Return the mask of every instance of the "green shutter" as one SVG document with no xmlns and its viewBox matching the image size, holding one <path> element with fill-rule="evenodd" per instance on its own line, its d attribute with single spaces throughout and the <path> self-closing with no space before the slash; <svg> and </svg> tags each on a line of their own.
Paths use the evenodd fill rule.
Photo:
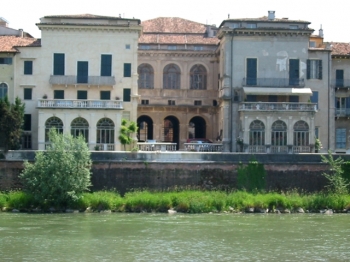
<svg viewBox="0 0 350 262">
<path fill-rule="evenodd" d="M 112 64 L 112 55 L 101 55 L 101 76 L 111 76 L 112 74 L 111 70 Z"/>
<path fill-rule="evenodd" d="M 310 70 L 311 63 L 309 59 L 307 59 L 307 79 L 310 79 L 310 72 L 311 68 Z"/>
<path fill-rule="evenodd" d="M 32 75 L 33 63 L 32 61 L 24 61 L 24 75 Z"/>
<path fill-rule="evenodd" d="M 318 79 L 322 79 L 322 60 L 319 60 L 318 63 Z"/>
<path fill-rule="evenodd" d="M 131 89 L 123 89 L 123 101 L 126 102 L 130 102 L 131 100 Z"/>
<path fill-rule="evenodd" d="M 131 63 L 124 63 L 124 77 L 131 77 Z"/>
<path fill-rule="evenodd" d="M 65 54 L 61 54 L 57 53 L 58 54 L 54 54 L 54 67 L 53 74 L 56 75 L 64 75 L 65 73 Z"/>
</svg>

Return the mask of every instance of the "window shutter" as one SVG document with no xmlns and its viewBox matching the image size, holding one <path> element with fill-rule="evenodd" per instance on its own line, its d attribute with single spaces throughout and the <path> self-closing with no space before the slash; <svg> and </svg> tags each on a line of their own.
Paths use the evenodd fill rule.
<svg viewBox="0 0 350 262">
<path fill-rule="evenodd" d="M 310 69 L 311 63 L 309 59 L 307 59 L 307 79 L 310 79 Z"/>
<path fill-rule="evenodd" d="M 111 76 L 112 74 L 111 70 L 112 62 L 112 55 L 101 55 L 101 76 Z"/>
<path fill-rule="evenodd" d="M 53 74 L 56 75 L 64 75 L 65 73 L 65 69 L 64 65 L 65 59 L 65 54 L 54 54 L 54 67 Z"/>
<path fill-rule="evenodd" d="M 350 97 L 346 97 L 346 108 L 350 108 Z"/>
<path fill-rule="evenodd" d="M 322 79 L 322 60 L 319 60 L 318 63 L 318 71 L 319 75 L 318 73 L 318 79 Z"/>
<path fill-rule="evenodd" d="M 123 89 L 123 101 L 128 102 L 132 101 L 131 100 L 131 89 Z"/>
<path fill-rule="evenodd" d="M 33 65 L 32 61 L 24 61 L 24 74 L 27 75 L 32 75 L 32 67 L 33 69 L 32 65 Z"/>
<path fill-rule="evenodd" d="M 131 63 L 124 63 L 124 77 L 131 77 Z"/>
</svg>

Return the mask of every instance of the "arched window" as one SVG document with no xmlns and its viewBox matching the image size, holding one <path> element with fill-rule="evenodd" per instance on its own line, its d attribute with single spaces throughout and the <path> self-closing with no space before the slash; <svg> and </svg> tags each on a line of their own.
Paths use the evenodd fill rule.
<svg viewBox="0 0 350 262">
<path fill-rule="evenodd" d="M 63 123 L 61 119 L 57 117 L 52 117 L 48 119 L 47 120 L 45 123 L 45 141 L 47 142 L 49 141 L 49 137 L 48 135 L 49 131 L 51 128 L 55 128 L 58 133 L 62 134 L 63 132 Z"/>
<path fill-rule="evenodd" d="M 114 124 L 112 120 L 108 118 L 102 118 L 97 124 L 97 143 L 100 144 L 114 144 L 115 125 Z"/>
<path fill-rule="evenodd" d="M 140 64 L 138 68 L 138 73 L 139 77 L 138 82 L 138 88 L 143 89 L 153 89 L 154 87 L 154 71 L 151 65 L 147 64 Z"/>
<path fill-rule="evenodd" d="M 308 124 L 304 121 L 299 121 L 294 124 L 293 142 L 293 146 L 309 146 L 309 128 Z"/>
<path fill-rule="evenodd" d="M 89 125 L 87 121 L 83 118 L 79 117 L 75 119 L 74 119 L 71 124 L 71 133 L 73 137 L 78 137 L 76 136 L 82 135 L 87 143 L 88 143 L 89 135 Z"/>
<path fill-rule="evenodd" d="M 192 67 L 190 71 L 190 89 L 196 89 L 205 90 L 207 85 L 207 73 L 205 67 L 201 65 L 196 65 Z"/>
<path fill-rule="evenodd" d="M 180 89 L 180 76 L 181 74 L 180 69 L 177 65 L 173 64 L 170 64 L 166 66 L 163 71 L 163 88 L 166 89 Z"/>
<path fill-rule="evenodd" d="M 275 122 L 274 122 L 272 126 L 271 139 L 271 144 L 274 146 L 286 146 L 287 144 L 287 126 L 283 121 L 279 120 Z"/>
<path fill-rule="evenodd" d="M 254 146 L 258 146 L 265 145 L 265 127 L 263 123 L 259 120 L 254 120 L 250 125 L 250 132 L 249 145 Z"/>
<path fill-rule="evenodd" d="M 8 88 L 7 84 L 3 83 L 1 83 L 0 86 L 0 99 L 4 98 L 6 96 L 8 92 Z"/>
</svg>

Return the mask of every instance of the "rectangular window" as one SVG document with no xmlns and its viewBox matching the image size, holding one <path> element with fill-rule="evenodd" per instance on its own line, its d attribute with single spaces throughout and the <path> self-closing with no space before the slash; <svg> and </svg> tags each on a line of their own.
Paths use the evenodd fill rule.
<svg viewBox="0 0 350 262">
<path fill-rule="evenodd" d="M 201 106 L 202 105 L 202 101 L 200 100 L 195 100 L 194 103 L 195 106 Z"/>
<path fill-rule="evenodd" d="M 195 46 L 194 49 L 196 51 L 202 51 L 203 49 L 203 47 L 201 46 Z"/>
<path fill-rule="evenodd" d="M 345 149 L 346 147 L 346 129 L 344 128 L 340 128 L 336 129 L 336 148 L 339 149 Z"/>
<path fill-rule="evenodd" d="M 239 23 L 232 23 L 229 25 L 229 28 L 235 29 L 233 28 L 239 28 Z"/>
<path fill-rule="evenodd" d="M 31 131 L 31 114 L 24 114 L 24 119 L 23 130 L 26 131 Z"/>
<path fill-rule="evenodd" d="M 309 41 L 309 47 L 311 48 L 315 48 L 316 46 L 316 42 L 314 41 Z"/>
<path fill-rule="evenodd" d="M 88 62 L 86 61 L 78 61 L 77 66 L 77 83 L 88 83 Z"/>
<path fill-rule="evenodd" d="M 77 93 L 77 99 L 82 100 L 87 100 L 87 91 L 83 90 L 78 90 Z"/>
<path fill-rule="evenodd" d="M 149 100 L 141 100 L 141 104 L 144 105 L 148 105 L 149 104 Z"/>
<path fill-rule="evenodd" d="M 32 149 L 32 137 L 31 132 L 27 132 L 25 130 L 22 134 L 22 149 Z"/>
<path fill-rule="evenodd" d="M 6 64 L 11 65 L 12 63 L 12 57 L 0 57 L 0 64 Z"/>
<path fill-rule="evenodd" d="M 130 44 L 126 44 L 125 47 L 125 49 L 130 49 L 130 47 L 131 49 Z"/>
<path fill-rule="evenodd" d="M 123 111 L 122 115 L 122 119 L 130 120 L 130 112 L 128 111 Z"/>
<path fill-rule="evenodd" d="M 144 50 L 149 50 L 150 48 L 150 46 L 148 45 L 141 45 L 140 44 L 139 49 Z"/>
<path fill-rule="evenodd" d="M 289 59 L 289 85 L 292 86 L 299 86 L 299 59 Z"/>
<path fill-rule="evenodd" d="M 175 100 L 168 100 L 168 105 L 175 105 Z"/>
<path fill-rule="evenodd" d="M 53 71 L 53 75 L 64 75 L 65 73 L 65 54 L 59 53 L 55 53 L 54 56 Z"/>
<path fill-rule="evenodd" d="M 299 96 L 289 96 L 289 102 L 299 102 Z"/>
<path fill-rule="evenodd" d="M 131 77 L 131 63 L 124 63 L 124 77 Z"/>
<path fill-rule="evenodd" d="M 175 45 L 168 45 L 167 49 L 170 50 L 176 50 L 177 48 L 177 46 Z"/>
<path fill-rule="evenodd" d="M 298 25 L 291 25 L 290 24 L 289 29 L 295 30 L 299 28 Z"/>
<path fill-rule="evenodd" d="M 278 96 L 276 95 L 269 95 L 268 98 L 268 102 L 278 102 Z"/>
<path fill-rule="evenodd" d="M 308 59 L 307 62 L 307 79 L 322 79 L 322 60 L 312 60 Z"/>
<path fill-rule="evenodd" d="M 255 23 L 247 23 L 247 28 L 251 28 L 252 29 L 257 28 L 257 24 Z"/>
<path fill-rule="evenodd" d="M 32 89 L 30 88 L 24 88 L 24 100 L 32 100 Z"/>
<path fill-rule="evenodd" d="M 24 75 L 32 75 L 33 71 L 33 61 L 24 61 Z"/>
<path fill-rule="evenodd" d="M 316 103 L 317 105 L 317 109 L 318 107 L 318 91 L 314 91 L 312 92 L 312 96 L 310 96 L 310 99 L 311 103 Z"/>
<path fill-rule="evenodd" d="M 100 100 L 109 100 L 111 99 L 111 95 L 110 91 L 100 91 Z"/>
<path fill-rule="evenodd" d="M 54 90 L 54 99 L 64 99 L 64 90 Z"/>
<path fill-rule="evenodd" d="M 335 82 L 336 87 L 344 87 L 344 70 L 336 70 L 336 84 Z"/>
<path fill-rule="evenodd" d="M 101 55 L 101 76 L 111 76 L 112 74 L 112 55 Z"/>
<path fill-rule="evenodd" d="M 123 89 L 123 101 L 128 102 L 132 101 L 131 100 L 131 89 Z"/>
<path fill-rule="evenodd" d="M 246 63 L 247 68 L 246 69 L 246 84 L 249 85 L 256 85 L 257 83 L 257 59 L 255 58 L 247 58 Z"/>
<path fill-rule="evenodd" d="M 255 95 L 247 95 L 246 98 L 247 102 L 256 102 L 257 100 L 257 96 Z"/>
</svg>

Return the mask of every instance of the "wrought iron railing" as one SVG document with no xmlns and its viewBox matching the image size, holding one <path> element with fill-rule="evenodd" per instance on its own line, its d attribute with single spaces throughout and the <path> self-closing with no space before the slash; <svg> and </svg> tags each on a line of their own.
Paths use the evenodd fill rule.
<svg viewBox="0 0 350 262">
<path fill-rule="evenodd" d="M 243 82 L 242 85 L 245 86 L 249 86 L 268 87 L 303 87 L 305 86 L 305 82 L 303 78 L 243 78 Z"/>
<path fill-rule="evenodd" d="M 78 100 L 58 99 L 39 99 L 37 104 L 38 108 L 77 108 L 82 109 L 80 108 L 93 109 L 104 109 L 108 108 L 113 109 L 123 109 L 123 101 L 118 100 L 112 101 L 114 100 Z"/>
<path fill-rule="evenodd" d="M 281 102 L 277 103 L 263 102 L 243 102 L 245 103 L 240 103 L 239 108 L 240 111 L 309 111 L 316 112 L 317 110 L 317 104 L 313 103 L 303 103 Z"/>
<path fill-rule="evenodd" d="M 116 84 L 115 77 L 113 76 L 84 76 L 84 77 L 73 75 L 51 75 L 50 78 L 49 83 L 55 85 L 77 85 L 77 84 L 101 86 L 112 86 Z"/>
</svg>

